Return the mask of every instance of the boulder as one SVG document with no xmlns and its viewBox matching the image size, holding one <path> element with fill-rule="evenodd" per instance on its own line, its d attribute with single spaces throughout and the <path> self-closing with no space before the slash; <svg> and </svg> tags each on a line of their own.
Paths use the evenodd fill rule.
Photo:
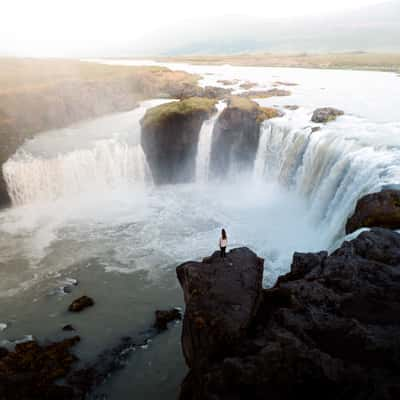
<svg viewBox="0 0 400 400">
<path fill-rule="evenodd" d="M 369 194 L 358 200 L 354 213 L 348 220 L 346 226 L 346 233 L 349 234 L 363 227 L 379 227 L 391 229 L 400 229 L 400 190 L 383 190 L 382 192 Z"/>
<path fill-rule="evenodd" d="M 87 296 L 83 296 L 73 301 L 70 305 L 68 309 L 69 311 L 74 312 L 79 312 L 85 309 L 94 305 L 94 303 L 93 299 Z"/>
<path fill-rule="evenodd" d="M 196 97 L 165 104 L 149 109 L 141 121 L 142 130 L 141 135 L 141 143 L 151 170 L 155 184 L 189 182 L 195 179 L 195 162 L 200 130 L 203 123 L 215 110 L 216 100 Z"/>
<path fill-rule="evenodd" d="M 314 111 L 312 116 L 311 121 L 317 123 L 326 123 L 334 120 L 339 116 L 345 115 L 343 114 L 345 113 L 341 110 L 330 107 L 326 107 L 322 108 L 319 108 Z"/>
<path fill-rule="evenodd" d="M 65 325 L 62 329 L 64 331 L 75 331 L 75 328 L 70 324 Z"/>
<path fill-rule="evenodd" d="M 167 329 L 167 327 L 168 323 L 173 321 L 176 320 L 181 320 L 182 316 L 180 310 L 176 308 L 169 310 L 156 310 L 155 315 L 156 320 L 154 324 L 154 326 L 158 331 L 162 331 Z"/>
<path fill-rule="evenodd" d="M 261 107 L 255 102 L 247 98 L 236 96 L 231 96 L 228 101 L 228 105 L 223 111 L 216 122 L 213 133 L 212 146 L 210 160 L 210 172 L 212 177 L 223 177 L 231 171 L 236 173 L 252 171 L 259 141 L 261 124 L 264 120 L 282 115 L 278 110 L 271 108 L 265 108 Z M 231 167 L 236 167 L 236 171 L 232 171 Z"/>
<path fill-rule="evenodd" d="M 228 265 L 220 264 L 214 268 L 199 263 L 191 263 L 178 267 L 178 276 L 184 291 L 186 306 L 182 339 L 182 345 L 190 371 L 181 385 L 180 400 L 237 400 L 247 398 L 255 399 L 292 400 L 300 398 L 337 400 L 342 399 L 381 399 L 394 400 L 399 398 L 400 344 L 400 235 L 390 230 L 375 228 L 344 244 L 329 256 L 327 252 L 294 255 L 290 273 L 280 277 L 272 289 L 258 289 L 258 285 L 242 283 L 243 275 L 254 277 L 254 267 L 249 269 L 239 259 L 230 257 L 232 276 Z M 238 313 L 234 313 L 234 298 L 240 306 Z M 230 275 L 234 281 L 225 285 Z M 256 292 L 258 299 L 250 302 Z M 243 248 L 235 251 L 245 254 Z"/>
</svg>

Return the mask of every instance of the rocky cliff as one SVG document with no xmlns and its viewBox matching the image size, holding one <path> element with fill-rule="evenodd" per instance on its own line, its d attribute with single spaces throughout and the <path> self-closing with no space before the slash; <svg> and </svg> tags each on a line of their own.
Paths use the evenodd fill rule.
<svg viewBox="0 0 400 400">
<path fill-rule="evenodd" d="M 202 124 L 215 110 L 216 100 L 212 99 L 194 97 L 161 105 L 148 110 L 141 122 L 142 127 L 141 138 L 141 143 L 151 170 L 155 183 L 159 184 L 189 182 L 194 180 L 195 172 L 195 164 L 199 135 Z"/>
<path fill-rule="evenodd" d="M 278 111 L 274 109 L 268 109 L 260 107 L 257 103 L 247 98 L 236 96 L 231 96 L 228 101 L 228 105 L 221 114 L 218 119 L 214 128 L 212 148 L 210 162 L 210 172 L 213 177 L 223 177 L 229 172 L 230 168 L 234 167 L 236 173 L 248 171 L 252 170 L 259 141 L 261 124 L 264 120 L 275 117 L 280 115 Z"/>
<path fill-rule="evenodd" d="M 142 67 L 110 66 L 92 63 L 64 60 L 1 59 L 0 74 L 0 167 L 17 149 L 23 142 L 41 131 L 63 127 L 82 120 L 93 118 L 111 113 L 129 110 L 135 107 L 140 99 L 157 97 L 168 97 L 185 90 L 198 90 L 197 76 L 178 71 L 172 71 L 162 67 Z M 9 201 L 4 180 L 0 173 L 0 205 Z"/>
<path fill-rule="evenodd" d="M 400 190 L 382 190 L 381 192 L 368 194 L 360 199 L 357 203 L 354 213 L 347 222 L 346 227 L 346 233 L 348 234 L 364 227 L 379 227 L 391 229 L 400 229 Z"/>
<path fill-rule="evenodd" d="M 200 263 L 190 262 L 177 267 L 178 278 L 184 291 L 186 306 L 183 326 L 182 345 L 190 371 L 182 384 L 180 400 L 297 399 L 398 399 L 400 395 L 399 375 L 400 369 L 400 235 L 389 230 L 375 228 L 350 242 L 346 242 L 330 256 L 325 252 L 310 254 L 295 253 L 289 274 L 279 278 L 272 289 L 262 289 L 262 261 L 248 249 L 237 249 L 230 252 L 224 264 L 216 254 Z"/>
</svg>

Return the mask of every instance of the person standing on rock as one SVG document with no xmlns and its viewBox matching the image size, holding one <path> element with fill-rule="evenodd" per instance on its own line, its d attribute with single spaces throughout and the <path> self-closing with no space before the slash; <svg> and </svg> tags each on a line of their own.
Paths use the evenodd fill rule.
<svg viewBox="0 0 400 400">
<path fill-rule="evenodd" d="M 227 235 L 225 229 L 222 229 L 221 234 L 221 236 L 219 240 L 220 254 L 223 259 L 226 257 L 226 249 L 228 241 L 227 240 Z"/>
</svg>

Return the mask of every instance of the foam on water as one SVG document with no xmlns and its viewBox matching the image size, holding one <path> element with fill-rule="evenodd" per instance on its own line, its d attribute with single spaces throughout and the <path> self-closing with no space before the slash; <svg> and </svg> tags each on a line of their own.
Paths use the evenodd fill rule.
<svg viewBox="0 0 400 400">
<path fill-rule="evenodd" d="M 152 186 L 140 145 L 140 119 L 146 108 L 163 101 L 146 102 L 136 110 L 104 117 L 68 128 L 45 133 L 26 143 L 5 166 L 10 192 L 17 207 L 0 211 L 0 295 L 2 303 L 2 322 L 7 323 L 7 329 L 0 332 L 0 346 L 14 347 L 17 338 L 55 338 L 65 324 L 73 324 L 85 340 L 74 350 L 82 361 L 91 361 L 99 351 L 119 341 L 122 335 L 144 331 L 153 323 L 154 309 L 182 304 L 181 291 L 176 280 L 175 267 L 181 261 L 201 258 L 218 248 L 218 238 L 222 227 L 227 228 L 230 247 L 249 246 L 265 259 L 265 285 L 273 285 L 277 276 L 288 271 L 294 251 L 318 251 L 339 246 L 344 239 L 353 239 L 361 230 L 344 237 L 343 225 L 359 197 L 365 193 L 400 184 L 399 150 L 400 126 L 397 108 L 392 101 L 400 91 L 400 81 L 394 74 L 350 71 L 326 71 L 218 66 L 171 65 L 203 75 L 202 85 L 215 85 L 219 79 L 239 79 L 236 91 L 242 81 L 256 81 L 258 89 L 269 89 L 276 80 L 297 82 L 290 97 L 258 99 L 261 105 L 280 107 L 287 115 L 263 123 L 253 173 L 228 178 L 224 182 L 207 180 L 213 120 L 203 123 L 196 163 L 197 167 L 196 182 L 183 185 Z M 175 399 L 186 369 L 180 350 L 179 328 L 172 326 L 165 334 L 161 335 L 145 350 L 136 352 L 125 369 L 98 389 L 110 399 L 140 398 L 159 399 L 161 391 L 165 399 Z M 314 108 L 328 105 L 342 108 L 346 114 L 313 133 L 310 118 Z M 87 293 L 96 300 L 95 311 L 72 316 L 65 312 L 72 299 Z M 300 105 L 297 111 L 287 111 L 283 105 Z"/>
<path fill-rule="evenodd" d="M 375 108 L 371 106 L 384 88 L 386 99 L 395 88 L 400 89 L 400 82 L 387 73 L 343 71 L 319 71 L 263 68 L 190 66 L 180 65 L 188 71 L 203 74 L 202 85 L 217 84 L 217 80 L 238 78 L 243 81 L 257 81 L 257 89 L 269 88 L 277 79 L 298 83 L 290 97 L 256 100 L 266 106 L 292 104 L 301 105 L 297 111 L 285 110 L 286 116 L 268 121 L 263 124 L 252 176 L 241 176 L 223 183 L 207 181 L 213 129 L 218 113 L 204 123 L 200 135 L 196 164 L 196 184 L 154 187 L 140 143 L 140 121 L 147 108 L 161 103 L 165 100 L 145 102 L 136 110 L 90 121 L 71 128 L 46 133 L 27 143 L 3 167 L 13 201 L 19 207 L 0 213 L 0 295 L 13 295 L 47 279 L 54 279 L 56 272 L 93 259 L 107 271 L 123 273 L 145 270 L 156 280 L 165 268 L 189 258 L 200 258 L 217 247 L 217 240 L 221 227 L 227 228 L 231 246 L 247 245 L 266 258 L 266 284 L 272 284 L 277 275 L 287 271 L 294 251 L 317 251 L 337 244 L 344 235 L 344 224 L 359 197 L 387 185 L 400 184 L 400 123 L 391 103 L 380 100 Z M 315 106 L 336 106 L 345 110 L 346 115 L 314 132 L 310 117 Z M 372 77 L 382 83 L 365 90 L 365 86 Z"/>
</svg>

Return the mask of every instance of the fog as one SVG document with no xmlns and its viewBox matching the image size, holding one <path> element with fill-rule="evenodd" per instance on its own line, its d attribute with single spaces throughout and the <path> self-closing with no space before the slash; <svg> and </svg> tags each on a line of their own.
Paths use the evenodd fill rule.
<svg viewBox="0 0 400 400">
<path fill-rule="evenodd" d="M 244 3 L 224 1 L 215 2 L 208 0 L 198 3 L 177 1 L 133 2 L 123 0 L 109 1 L 56 1 L 44 0 L 33 2 L 26 0 L 3 1 L 0 25 L 0 55 L 76 57 L 91 56 L 130 56 L 150 54 L 174 54 L 232 52 L 257 50 L 274 51 L 293 51 L 316 50 L 326 51 L 375 49 L 388 50 L 399 49 L 399 22 L 400 12 L 399 1 L 367 0 L 340 0 L 328 3 L 315 0 L 270 2 L 251 0 Z"/>
</svg>

